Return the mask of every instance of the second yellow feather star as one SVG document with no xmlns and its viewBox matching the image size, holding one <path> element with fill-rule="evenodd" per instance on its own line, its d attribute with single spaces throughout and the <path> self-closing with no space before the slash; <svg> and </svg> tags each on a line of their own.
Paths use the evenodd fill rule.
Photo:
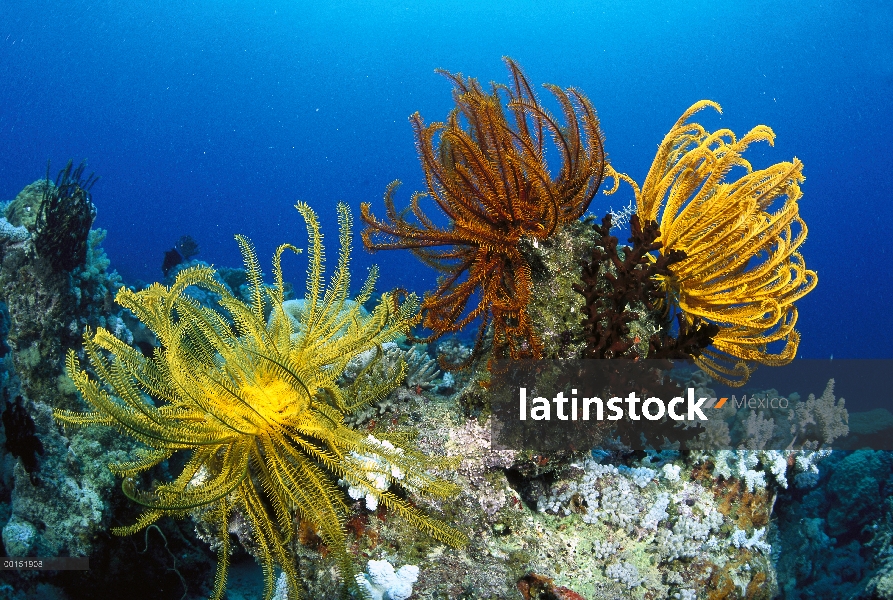
<svg viewBox="0 0 893 600">
<path fill-rule="evenodd" d="M 755 171 L 742 154 L 753 141 L 774 142 L 774 133 L 768 126 L 758 125 L 738 140 L 732 130 L 722 129 L 712 132 L 688 119 L 707 106 L 721 112 L 719 105 L 703 99 L 686 110 L 663 140 L 641 189 L 626 175 L 617 175 L 634 186 L 638 216 L 643 222 L 658 221 L 662 251 L 682 250 L 687 257 L 671 268 L 672 276 L 661 282 L 670 298 L 690 324 L 696 317 L 721 327 L 711 346 L 694 361 L 714 379 L 736 386 L 743 385 L 757 364 L 780 365 L 793 361 L 799 342 L 795 302 L 813 289 L 817 282 L 816 272 L 807 269 L 799 248 L 806 239 L 807 227 L 799 215 L 800 184 L 803 180 L 802 164 L 797 158 Z M 747 172 L 736 181 L 726 181 L 726 176 L 733 167 L 743 167 Z M 782 345 L 775 353 L 769 349 L 774 342 Z"/>
<path fill-rule="evenodd" d="M 344 416 L 392 391 L 404 378 L 405 364 L 391 370 L 384 380 L 373 382 L 360 375 L 350 387 L 337 383 L 350 358 L 396 338 L 417 322 L 418 299 L 412 294 L 400 304 L 394 294 L 384 294 L 371 314 L 364 314 L 360 306 L 371 297 L 375 278 L 374 270 L 353 302 L 349 300 L 350 215 L 345 205 L 338 205 L 342 251 L 331 283 L 323 290 L 323 250 L 316 215 L 306 204 L 296 205 L 306 222 L 310 241 L 307 292 L 298 325 L 294 327 L 285 309 L 281 256 L 286 250 L 299 251 L 291 245 L 281 245 L 274 255 L 274 286 L 265 287 L 254 250 L 246 238 L 236 236 L 245 258 L 251 293 L 250 305 L 235 297 L 219 282 L 212 267 L 191 267 L 180 272 L 171 288 L 156 284 L 138 293 L 123 288 L 115 298 L 155 333 L 161 345 L 149 359 L 102 328 L 85 334 L 85 350 L 96 379 L 81 368 L 74 351 L 67 356 L 68 373 L 93 411 L 84 413 L 56 410 L 55 417 L 68 425 L 111 425 L 145 445 L 138 460 L 109 466 L 124 478 L 124 494 L 147 509 L 134 525 L 112 530 L 122 536 L 141 530 L 164 515 L 180 516 L 201 507 L 215 515 L 222 535 L 213 598 L 224 595 L 229 553 L 228 523 L 234 512 L 239 512 L 250 525 L 265 575 L 265 598 L 273 596 L 275 567 L 285 573 L 291 595 L 297 597 L 301 584 L 293 549 L 299 520 L 312 523 L 332 554 L 347 585 L 359 594 L 343 524 L 349 510 L 339 480 L 349 485 L 353 496 L 362 495 L 405 517 L 411 524 L 452 545 L 464 544 L 465 535 L 423 513 L 390 489 L 396 488 L 431 497 L 450 497 L 458 489 L 430 472 L 449 465 L 414 450 L 405 434 L 359 432 L 343 424 Z M 148 490 L 137 489 L 136 476 L 179 452 L 188 452 L 188 460 L 179 477 Z M 219 309 L 204 307 L 186 292 L 191 285 L 219 295 Z"/>
</svg>

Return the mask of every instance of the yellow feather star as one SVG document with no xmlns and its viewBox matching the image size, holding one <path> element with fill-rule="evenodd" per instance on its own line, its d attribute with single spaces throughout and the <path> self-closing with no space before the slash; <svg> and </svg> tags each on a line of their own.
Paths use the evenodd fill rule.
<svg viewBox="0 0 893 600">
<path fill-rule="evenodd" d="M 795 158 L 755 172 L 742 154 L 751 143 L 759 141 L 774 142 L 774 132 L 761 124 L 739 139 L 728 128 L 712 132 L 687 119 L 707 106 L 721 112 L 720 105 L 703 99 L 685 111 L 662 142 L 641 189 L 625 175 L 610 173 L 631 183 L 636 193 L 638 218 L 658 221 L 664 251 L 682 250 L 688 257 L 671 268 L 673 275 L 661 282 L 690 324 L 696 316 L 721 328 L 712 345 L 695 362 L 715 379 L 739 387 L 748 379 L 756 364 L 784 365 L 794 358 L 799 342 L 795 302 L 813 289 L 817 282 L 816 272 L 807 269 L 798 249 L 806 239 L 807 227 L 799 215 L 797 201 L 801 197 L 802 163 Z M 724 180 L 732 167 L 743 167 L 747 172 L 733 183 Z M 768 345 L 776 341 L 784 344 L 778 352 L 769 352 Z"/>
<path fill-rule="evenodd" d="M 300 587 L 294 549 L 298 521 L 310 521 L 336 559 L 342 578 L 357 593 L 356 574 L 347 552 L 344 522 L 349 510 L 339 480 L 405 517 L 411 524 L 452 545 L 465 544 L 463 533 L 427 516 L 391 490 L 395 486 L 412 493 L 444 498 L 457 493 L 455 486 L 431 474 L 431 469 L 451 466 L 448 461 L 429 458 L 412 447 L 406 434 L 357 432 L 343 424 L 344 416 L 392 391 L 405 375 L 405 363 L 391 369 L 386 379 L 373 382 L 361 374 L 349 388 L 337 383 L 351 357 L 397 338 L 417 322 L 418 300 L 411 294 L 400 304 L 394 294 L 384 294 L 370 315 L 361 312 L 361 305 L 372 296 L 375 269 L 353 303 L 348 300 L 349 282 L 350 215 L 345 205 L 338 204 L 342 252 L 330 285 L 323 291 L 323 249 L 316 215 L 306 204 L 296 206 L 307 223 L 310 256 L 304 310 L 295 328 L 285 310 L 281 257 L 286 250 L 299 251 L 291 245 L 280 245 L 273 258 L 275 285 L 265 287 L 254 250 L 247 239 L 237 236 L 246 263 L 252 303 L 237 300 L 217 279 L 212 267 L 191 267 L 180 272 L 171 288 L 156 284 L 138 293 L 123 288 L 115 297 L 155 333 L 161 345 L 149 359 L 102 328 L 85 334 L 84 345 L 96 380 L 81 368 L 73 350 L 67 357 L 68 373 L 93 412 L 55 411 L 55 418 L 70 425 L 112 425 L 145 445 L 136 461 L 110 465 L 111 470 L 124 477 L 124 494 L 147 509 L 133 526 L 112 529 L 118 536 L 135 533 L 165 515 L 181 516 L 199 508 L 215 516 L 222 535 L 213 598 L 223 597 L 230 549 L 227 531 L 231 515 L 238 510 L 250 525 L 265 575 L 265 598 L 273 596 L 274 570 L 278 565 L 287 578 L 291 595 L 297 597 Z M 143 490 L 137 489 L 136 476 L 181 451 L 190 454 L 177 479 Z M 186 293 L 191 285 L 219 295 L 219 310 L 204 307 Z"/>
</svg>

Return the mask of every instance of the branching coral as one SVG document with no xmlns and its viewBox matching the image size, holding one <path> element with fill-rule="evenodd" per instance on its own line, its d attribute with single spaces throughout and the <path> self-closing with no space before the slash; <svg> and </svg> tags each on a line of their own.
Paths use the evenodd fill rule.
<svg viewBox="0 0 893 600">
<path fill-rule="evenodd" d="M 413 194 L 410 208 L 397 212 L 393 197 L 397 183 L 391 184 L 385 195 L 387 220 L 376 219 L 367 203 L 362 205 L 363 239 L 368 250 L 409 249 L 424 263 L 444 273 L 436 290 L 426 295 L 422 303 L 423 325 L 434 332 L 425 342 L 459 330 L 480 319 L 475 351 L 465 365 L 480 354 L 489 326 L 493 326 L 494 348 L 512 357 L 540 357 L 543 350 L 526 309 L 531 293 L 531 266 L 521 250 L 521 240 L 545 240 L 560 226 L 582 216 L 607 173 L 602 136 L 594 109 L 588 99 L 576 89 L 545 85 L 560 104 L 566 122 L 562 124 L 538 102 L 528 81 L 514 61 L 506 58 L 513 85 L 494 84 L 488 95 L 475 79 L 439 71 L 453 83 L 455 107 L 445 123 L 425 124 L 418 112 L 411 117 L 428 192 Z M 450 223 L 442 227 L 423 212 L 420 199 L 430 196 Z M 552 176 L 546 158 L 546 138 L 550 133 L 561 161 L 557 176 Z M 507 110 L 503 107 L 502 93 L 507 97 Z"/>
<path fill-rule="evenodd" d="M 644 222 L 655 220 L 659 223 L 662 252 L 684 251 L 686 258 L 672 265 L 670 275 L 660 277 L 662 287 L 690 325 L 698 318 L 720 327 L 712 346 L 695 359 L 701 368 L 718 380 L 733 385 L 743 385 L 756 364 L 779 365 L 793 360 L 799 341 L 794 302 L 812 290 L 817 282 L 816 272 L 807 270 L 798 249 L 806 239 L 807 227 L 797 212 L 803 163 L 796 159 L 756 171 L 741 155 L 752 142 L 765 141 L 773 144 L 774 132 L 760 124 L 739 139 L 728 128 L 710 132 L 688 118 L 708 106 L 720 111 L 719 104 L 702 100 L 685 111 L 662 142 L 641 189 L 625 176 L 635 189 L 639 218 Z M 736 181 L 726 181 L 726 176 L 733 167 L 743 167 L 747 172 Z M 772 343 L 783 345 L 776 353 L 769 348 Z"/>
<path fill-rule="evenodd" d="M 630 221 L 632 247 L 623 247 L 622 256 L 617 249 L 618 239 L 610 233 L 613 215 L 609 213 L 604 218 L 602 224 L 593 226 L 599 237 L 593 248 L 590 261 L 582 262 L 581 283 L 574 285 L 574 289 L 586 299 L 583 323 L 585 344 L 582 358 L 685 358 L 699 355 L 711 342 L 718 330 L 717 326 L 701 323 L 696 317 L 691 324 L 680 319 L 678 336 L 674 339 L 667 330 L 656 332 L 646 339 L 647 347 L 639 348 L 628 324 L 657 312 L 665 294 L 658 285 L 658 279 L 671 275 L 671 266 L 686 259 L 685 252 L 673 249 L 655 258 L 650 253 L 661 248 L 662 244 L 656 241 L 660 233 L 655 222 L 647 222 L 643 227 L 638 216 L 634 214 Z"/>
<path fill-rule="evenodd" d="M 265 598 L 273 595 L 275 567 L 282 569 L 295 596 L 300 587 L 294 549 L 298 522 L 311 522 L 333 556 L 347 585 L 358 592 L 343 525 L 349 510 L 338 479 L 349 485 L 355 497 L 359 492 L 401 515 L 438 539 L 456 545 L 465 542 L 462 533 L 429 517 L 389 488 L 437 497 L 452 496 L 455 487 L 429 473 L 431 469 L 452 464 L 431 459 L 411 447 L 407 434 L 357 431 L 345 426 L 343 417 L 390 392 L 405 375 L 402 363 L 374 382 L 359 376 L 354 384 L 341 388 L 336 382 L 353 356 L 393 340 L 417 321 L 418 300 L 410 294 L 401 304 L 393 294 L 384 294 L 371 314 L 363 315 L 361 305 L 372 296 L 375 274 L 370 275 L 353 304 L 348 300 L 349 280 L 350 217 L 345 205 L 339 205 L 342 253 L 330 284 L 323 290 L 323 250 L 316 216 L 307 205 L 298 204 L 310 236 L 307 290 L 299 327 L 295 328 L 283 308 L 284 285 L 280 261 L 285 250 L 298 251 L 286 243 L 273 256 L 275 286 L 266 287 L 250 241 L 237 235 L 246 263 L 251 293 L 250 304 L 237 299 L 217 279 L 214 269 L 198 266 L 181 270 L 172 286 L 153 285 L 138 293 L 123 288 L 115 298 L 153 331 L 162 345 L 148 358 L 104 329 L 84 334 L 85 351 L 97 380 L 81 368 L 74 352 L 69 352 L 67 364 L 71 378 L 93 411 L 85 413 L 56 410 L 56 418 L 70 425 L 103 425 L 115 427 L 146 445 L 136 461 L 109 465 L 114 472 L 124 476 L 124 494 L 147 509 L 134 525 L 112 530 L 121 536 L 139 531 L 164 515 L 183 515 L 200 506 L 215 513 L 222 534 L 214 598 L 224 595 L 229 550 L 228 521 L 236 512 L 249 523 L 265 575 Z M 177 479 L 140 490 L 139 475 L 178 452 L 189 454 Z M 190 285 L 218 294 L 220 309 L 205 308 L 187 294 Z M 271 316 L 265 319 L 265 306 L 270 305 Z"/>
</svg>

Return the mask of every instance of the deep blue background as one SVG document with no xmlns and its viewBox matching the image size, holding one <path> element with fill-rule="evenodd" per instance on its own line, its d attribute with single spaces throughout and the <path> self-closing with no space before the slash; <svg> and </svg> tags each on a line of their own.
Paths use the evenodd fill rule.
<svg viewBox="0 0 893 600">
<path fill-rule="evenodd" d="M 723 104 L 723 117 L 701 113 L 699 120 L 710 128 L 730 127 L 740 134 L 763 122 L 777 132 L 776 147 L 754 146 L 748 155 L 757 168 L 797 155 L 806 165 L 801 212 L 810 229 L 803 255 L 820 277 L 819 287 L 799 303 L 803 357 L 893 357 L 891 206 L 893 59 L 893 9 L 885 2 L 751 2 L 747 8 L 711 2 L 536 2 L 246 2 L 64 2 L 5 0 L 0 5 L 0 199 L 10 199 L 27 184 L 43 176 L 47 159 L 53 159 L 53 174 L 70 158 L 85 158 L 102 179 L 94 189 L 98 226 L 110 230 L 105 245 L 114 267 L 128 278 L 158 279 L 163 252 L 185 233 L 201 243 L 201 258 L 218 265 L 237 266 L 241 260 L 232 234 L 251 236 L 265 265 L 275 245 L 287 240 L 305 246 L 304 225 L 292 206 L 299 198 L 317 209 L 328 237 L 328 256 L 335 257 L 335 201 L 346 201 L 357 214 L 360 201 L 372 201 L 379 214 L 386 183 L 402 178 L 401 201 L 422 183 L 408 116 L 418 109 L 427 121 L 442 120 L 451 107 L 450 85 L 432 72 L 437 66 L 475 76 L 484 81 L 508 79 L 500 56 L 516 58 L 534 83 L 549 82 L 583 89 L 599 111 L 611 162 L 641 182 L 663 135 L 686 107 L 704 97 Z M 382 266 L 381 289 L 399 284 L 424 290 L 435 276 L 404 251 L 368 255 L 355 243 L 353 267 L 357 279 L 374 260 Z M 590 209 L 598 214 L 629 201 L 626 189 L 621 197 L 597 197 Z M 287 275 L 302 288 L 304 264 L 293 257 Z"/>
</svg>

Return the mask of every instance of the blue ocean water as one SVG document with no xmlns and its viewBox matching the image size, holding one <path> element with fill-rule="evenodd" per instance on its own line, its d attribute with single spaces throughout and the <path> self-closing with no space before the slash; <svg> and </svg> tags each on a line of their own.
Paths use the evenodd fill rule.
<svg viewBox="0 0 893 600">
<path fill-rule="evenodd" d="M 242 262 L 232 235 L 239 232 L 253 239 L 263 259 L 282 241 L 305 245 L 304 224 L 292 206 L 299 199 L 315 207 L 331 240 L 337 233 L 335 202 L 345 201 L 356 215 L 363 200 L 382 212 L 381 196 L 390 180 L 403 179 L 402 202 L 423 185 L 408 116 L 418 110 L 427 121 L 443 120 L 452 106 L 449 83 L 432 72 L 438 67 L 475 76 L 484 82 L 508 80 L 501 56 L 517 59 L 533 83 L 549 82 L 582 90 L 598 109 L 611 164 L 641 181 L 664 134 L 687 106 L 704 97 L 721 103 L 724 115 L 698 115 L 709 128 L 728 127 L 740 135 L 759 123 L 771 126 L 777 135 L 775 147 L 755 146 L 748 152 L 756 168 L 796 156 L 806 164 L 801 213 L 810 228 L 803 255 L 821 279 L 816 290 L 799 302 L 803 357 L 893 357 L 891 206 L 893 62 L 893 6 L 883 2 L 746 3 L 613 1 L 509 2 L 288 2 L 206 1 L 143 3 L 5 0 L 0 7 L 0 199 L 7 200 L 44 173 L 49 158 L 53 175 L 69 159 L 85 159 L 102 179 L 93 189 L 98 226 L 108 230 L 105 248 L 115 268 L 131 281 L 160 279 L 162 255 L 185 233 L 199 241 L 202 259 L 219 266 L 236 266 Z M 365 253 L 356 235 L 353 266 L 357 279 L 373 261 L 381 264 L 381 290 L 399 285 L 423 291 L 436 277 L 406 252 Z M 610 198 L 599 195 L 589 209 L 598 215 L 626 204 L 632 195 L 626 190 Z M 300 286 L 305 264 L 293 258 L 287 276 Z"/>
</svg>

